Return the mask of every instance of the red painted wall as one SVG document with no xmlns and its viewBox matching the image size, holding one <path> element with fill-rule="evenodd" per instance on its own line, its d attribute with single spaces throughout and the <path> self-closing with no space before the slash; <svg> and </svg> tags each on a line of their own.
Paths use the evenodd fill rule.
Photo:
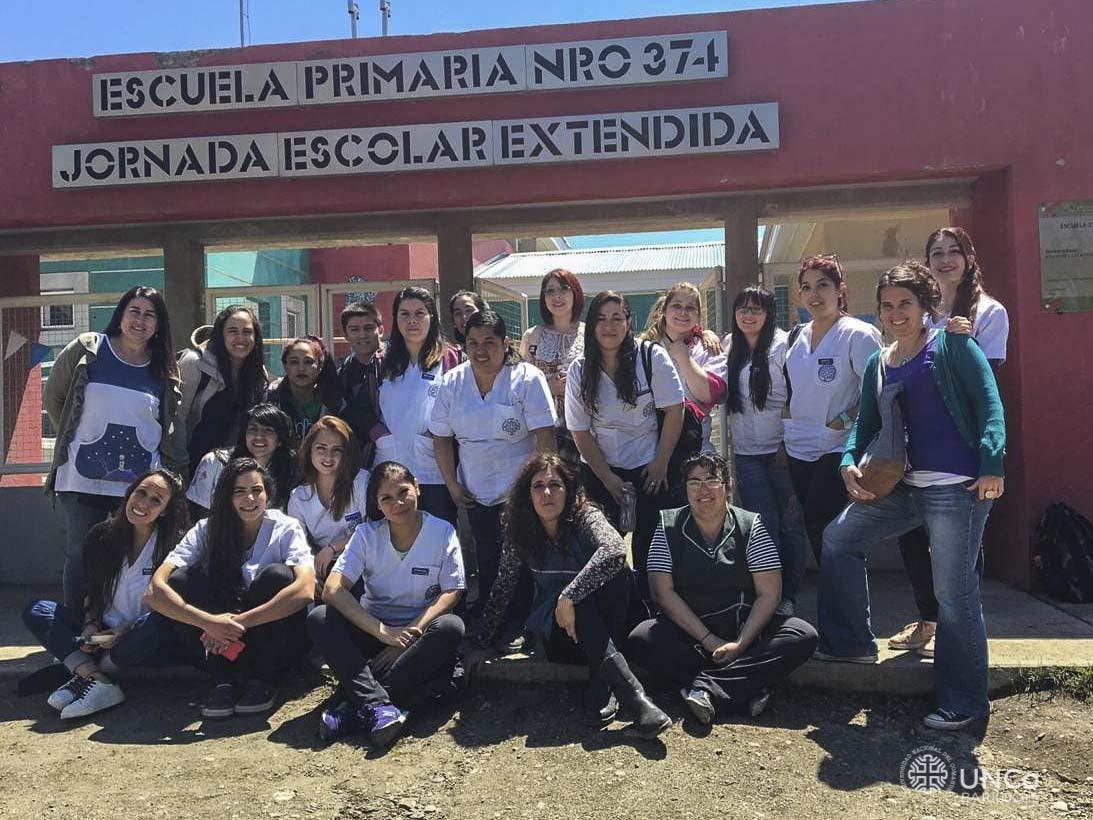
<svg viewBox="0 0 1093 820">
<path fill-rule="evenodd" d="M 1084 103 L 1093 66 L 1093 18 L 1087 0 L 893 0 L 877 2 L 413 37 L 265 46 L 192 55 L 199 65 L 251 62 L 718 29 L 730 33 L 730 71 L 727 79 L 656 87 L 549 92 L 186 116 L 95 120 L 90 110 L 92 73 L 150 68 L 179 56 L 146 54 L 0 65 L 0 176 L 5 194 L 0 204 L 0 229 L 130 222 L 471 207 L 667 196 L 962 176 L 982 177 L 969 218 L 993 290 L 1005 300 L 1012 316 L 1011 355 L 1001 377 L 1010 420 L 1009 493 L 999 508 L 992 569 L 1023 584 L 1029 581 L 1028 543 L 1037 515 L 1049 501 L 1063 499 L 1093 515 L 1087 479 L 1093 458 L 1093 387 L 1088 314 L 1046 315 L 1040 307 L 1037 205 L 1045 201 L 1093 198 L 1093 110 Z M 50 188 L 50 146 L 58 143 L 492 118 L 764 101 L 780 103 L 782 148 L 770 153 L 617 161 L 555 166 L 370 175 L 367 186 L 354 177 L 216 183 L 55 192 Z"/>
<path fill-rule="evenodd" d="M 42 393 L 41 369 L 30 366 L 31 346 L 29 342 L 24 344 L 10 356 L 7 356 L 13 330 L 33 342 L 37 340 L 40 330 L 40 308 L 3 308 L 3 336 L 0 340 L 0 355 L 4 355 L 3 406 L 3 453 L 7 463 L 35 463 L 41 459 Z M 40 289 L 39 256 L 0 257 L 0 297 L 37 296 Z M 0 487 L 41 486 L 41 475 L 0 475 Z"/>
</svg>

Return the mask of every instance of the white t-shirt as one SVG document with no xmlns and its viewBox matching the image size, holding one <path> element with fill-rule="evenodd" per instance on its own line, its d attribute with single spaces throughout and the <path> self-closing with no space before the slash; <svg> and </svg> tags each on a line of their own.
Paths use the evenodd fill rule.
<svg viewBox="0 0 1093 820">
<path fill-rule="evenodd" d="M 594 418 L 590 415 L 581 398 L 581 380 L 586 358 L 582 355 L 571 364 L 567 375 L 565 403 L 566 426 L 571 431 L 590 431 L 609 465 L 621 469 L 634 469 L 646 466 L 654 459 L 658 438 L 656 409 L 683 403 L 683 389 L 673 364 L 667 352 L 659 345 L 652 345 L 652 392 L 646 379 L 639 346 L 636 352 L 637 400 L 635 406 L 627 405 L 620 399 L 614 383 L 606 373 L 601 371 L 598 388 L 598 412 Z"/>
<path fill-rule="evenodd" d="M 382 417 L 391 435 L 380 438 L 376 443 L 375 464 L 389 460 L 398 462 L 409 468 L 420 484 L 443 484 L 443 478 L 436 463 L 433 439 L 427 433 L 433 405 L 438 394 L 442 377 L 442 364 L 438 363 L 429 371 L 423 373 L 417 363 L 412 363 L 401 377 L 395 380 L 383 379 L 379 389 Z"/>
<path fill-rule="evenodd" d="M 222 451 L 213 450 L 203 456 L 196 469 L 187 492 L 187 499 L 206 509 L 210 509 L 215 486 L 218 479 L 226 463 L 221 457 Z"/>
<path fill-rule="evenodd" d="M 1009 322 L 1008 313 L 1002 304 L 986 294 L 982 294 L 979 298 L 972 330 L 972 335 L 979 345 L 985 357 L 993 363 L 1005 363 L 1009 330 Z M 945 315 L 940 317 L 935 321 L 924 315 L 924 324 L 929 329 L 944 330 L 949 317 Z"/>
<path fill-rule="evenodd" d="M 783 441 L 783 424 L 782 413 L 786 402 L 787 392 L 783 368 L 786 357 L 788 333 L 776 328 L 768 353 L 767 365 L 770 378 L 770 388 L 762 410 L 756 409 L 752 402 L 750 390 L 751 365 L 747 364 L 740 371 L 738 384 L 731 389 L 738 389 L 741 401 L 742 412 L 728 414 L 732 435 L 733 453 L 741 455 L 764 455 L 776 452 Z M 727 350 L 731 339 L 731 333 L 722 341 Z"/>
<path fill-rule="evenodd" d="M 257 573 L 266 566 L 279 563 L 289 566 L 313 567 L 313 559 L 302 525 L 297 521 L 276 509 L 267 509 L 255 543 L 243 559 L 242 572 L 244 586 L 249 588 Z M 208 566 L 207 543 L 207 528 L 209 519 L 205 518 L 195 524 L 163 561 L 177 567 Z"/>
<path fill-rule="evenodd" d="M 287 507 L 287 514 L 301 523 L 313 542 L 321 549 L 342 536 L 350 534 L 366 519 L 366 493 L 370 473 L 362 468 L 354 480 L 350 502 L 341 518 L 334 519 L 329 509 L 324 507 L 317 493 L 311 485 L 305 484 L 298 486 L 292 490 Z"/>
<path fill-rule="evenodd" d="M 108 629 L 113 629 L 123 623 L 132 622 L 149 611 L 144 603 L 143 598 L 155 569 L 153 559 L 157 538 L 155 529 L 143 547 L 135 562 L 131 565 L 124 558 L 112 600 L 102 616 L 102 625 Z"/>
<path fill-rule="evenodd" d="M 816 461 L 825 454 L 843 452 L 850 430 L 836 430 L 826 426 L 841 413 L 859 404 L 862 380 L 866 361 L 881 345 L 881 335 L 877 328 L 853 317 L 842 316 L 821 339 L 816 349 L 812 350 L 812 322 L 806 323 L 787 353 L 786 364 L 791 385 L 790 418 L 784 420 L 784 441 L 788 455 L 804 461 Z"/>
<path fill-rule="evenodd" d="M 422 527 L 416 539 L 407 553 L 399 553 L 391 543 L 389 521 L 367 522 L 357 527 L 346 548 L 336 561 L 332 571 L 340 573 L 352 584 L 364 577 L 364 592 L 360 599 L 361 606 L 374 617 L 389 625 L 400 626 L 410 623 L 438 598 L 441 593 L 465 589 L 465 575 L 460 544 L 454 528 L 446 521 L 422 512 Z"/>
<path fill-rule="evenodd" d="M 502 502 L 507 496 L 523 464 L 537 448 L 531 430 L 554 427 L 556 420 L 553 401 L 544 374 L 538 368 L 523 362 L 503 366 L 485 397 L 480 395 L 470 361 L 465 362 L 447 373 L 442 381 L 439 395 L 433 407 L 430 430 L 435 436 L 455 437 L 459 445 L 459 473 L 461 482 L 475 495 L 479 503 L 491 506 Z"/>
</svg>

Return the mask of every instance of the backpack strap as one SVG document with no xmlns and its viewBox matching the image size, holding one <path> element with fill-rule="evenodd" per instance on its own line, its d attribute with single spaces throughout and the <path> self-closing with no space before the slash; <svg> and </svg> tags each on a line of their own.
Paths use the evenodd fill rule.
<svg viewBox="0 0 1093 820">
<path fill-rule="evenodd" d="M 788 405 L 792 397 L 792 386 L 788 371 L 788 355 L 790 350 L 801 333 L 804 327 L 804 323 L 797 323 L 788 334 L 786 350 L 786 360 L 783 364 L 783 374 L 787 392 L 786 404 Z"/>
<path fill-rule="evenodd" d="M 655 394 L 653 394 L 652 365 L 652 342 L 644 341 L 639 342 L 640 348 L 640 355 L 646 380 L 650 393 L 653 397 L 655 405 Z"/>
</svg>

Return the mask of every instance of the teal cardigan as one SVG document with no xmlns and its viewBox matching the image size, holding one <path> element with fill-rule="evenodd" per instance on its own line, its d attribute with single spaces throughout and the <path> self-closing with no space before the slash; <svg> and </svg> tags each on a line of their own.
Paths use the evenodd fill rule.
<svg viewBox="0 0 1093 820">
<path fill-rule="evenodd" d="M 979 454 L 980 475 L 1004 476 L 1003 463 L 1005 452 L 1005 424 L 1003 407 L 991 366 L 971 336 L 940 331 L 937 335 L 933 373 L 934 379 L 945 406 L 967 444 Z M 881 422 L 877 404 L 879 394 L 878 367 L 883 348 L 873 354 L 866 363 L 859 412 L 847 442 L 841 466 L 856 465 L 881 427 Z"/>
</svg>

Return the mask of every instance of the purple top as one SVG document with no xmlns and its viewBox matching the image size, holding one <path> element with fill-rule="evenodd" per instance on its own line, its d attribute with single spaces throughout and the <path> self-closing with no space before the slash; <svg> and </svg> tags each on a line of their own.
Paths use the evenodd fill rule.
<svg viewBox="0 0 1093 820">
<path fill-rule="evenodd" d="M 911 471 L 930 471 L 973 477 L 979 475 L 979 461 L 977 453 L 966 443 L 944 403 L 933 374 L 937 333 L 931 333 L 926 345 L 912 360 L 899 367 L 885 367 L 885 377 L 890 383 L 903 382 L 904 387 L 899 399 L 908 436 L 908 456 Z"/>
</svg>

